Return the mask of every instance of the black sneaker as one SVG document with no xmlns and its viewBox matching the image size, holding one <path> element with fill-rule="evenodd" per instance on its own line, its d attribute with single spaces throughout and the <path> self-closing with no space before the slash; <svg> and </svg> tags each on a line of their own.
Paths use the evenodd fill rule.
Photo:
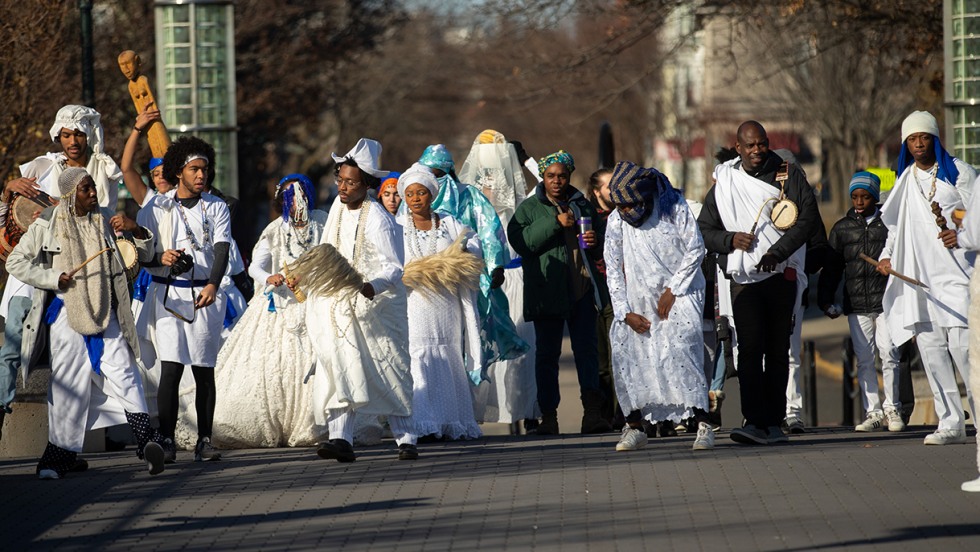
<svg viewBox="0 0 980 552">
<path fill-rule="evenodd" d="M 204 437 L 200 439 L 195 448 L 194 462 L 217 460 L 220 460 L 221 454 L 212 445 L 209 437 Z"/>
<path fill-rule="evenodd" d="M 747 424 L 744 427 L 733 429 L 730 434 L 730 438 L 737 443 L 749 445 L 766 445 L 770 444 L 767 432 L 755 425 Z"/>
<path fill-rule="evenodd" d="M 164 452 L 164 462 L 167 464 L 172 464 L 176 462 L 176 446 L 173 440 L 169 438 L 165 438 L 160 444 Z"/>
<path fill-rule="evenodd" d="M 405 444 L 399 445 L 398 460 L 414 460 L 418 459 L 419 455 L 418 450 L 416 445 L 409 444 Z"/>
<path fill-rule="evenodd" d="M 657 426 L 660 437 L 674 437 L 678 435 L 676 430 L 676 426 L 673 421 L 668 420 L 658 422 Z"/>
<path fill-rule="evenodd" d="M 73 472 L 83 472 L 88 470 L 89 466 L 88 462 L 83 458 L 77 458 L 73 464 L 68 471 Z"/>
<path fill-rule="evenodd" d="M 354 462 L 356 458 L 352 445 L 348 441 L 341 439 L 330 439 L 332 440 L 320 444 L 317 450 L 317 454 L 320 458 L 327 459 L 334 459 L 342 463 L 347 463 Z"/>
<path fill-rule="evenodd" d="M 165 449 L 158 443 L 150 441 L 143 447 L 142 454 L 143 458 L 147 465 L 148 471 L 150 475 L 156 475 L 163 472 L 165 468 Z"/>
</svg>

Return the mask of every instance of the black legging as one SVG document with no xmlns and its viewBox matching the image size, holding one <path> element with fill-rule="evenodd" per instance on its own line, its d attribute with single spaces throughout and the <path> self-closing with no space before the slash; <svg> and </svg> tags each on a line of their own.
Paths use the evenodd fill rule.
<svg viewBox="0 0 980 552">
<path fill-rule="evenodd" d="M 185 366 L 176 362 L 164 361 L 161 364 L 161 375 L 158 393 L 158 404 L 161 434 L 167 438 L 174 439 L 176 426 L 179 413 L 179 385 Z M 210 367 L 192 366 L 192 371 L 196 386 L 196 395 L 195 402 L 197 417 L 199 440 L 205 437 L 211 437 L 215 407 L 216 391 L 214 376 L 214 369 Z"/>
</svg>

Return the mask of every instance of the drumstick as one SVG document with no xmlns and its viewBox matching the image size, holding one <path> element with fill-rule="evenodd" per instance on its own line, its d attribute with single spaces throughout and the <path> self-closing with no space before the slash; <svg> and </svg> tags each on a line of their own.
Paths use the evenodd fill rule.
<svg viewBox="0 0 980 552">
<path fill-rule="evenodd" d="M 890 268 L 886 270 L 889 274 L 894 276 L 911 284 L 919 286 L 928 289 L 928 286 L 916 279 L 904 275 Z M 869 256 L 861 252 L 860 258 L 877 267 L 878 262 Z"/>
<path fill-rule="evenodd" d="M 112 249 L 111 247 L 107 247 L 94 254 L 87 259 L 77 267 L 68 273 L 66 277 L 71 278 L 84 267 L 89 263 L 97 258 L 102 254 Z"/>
</svg>

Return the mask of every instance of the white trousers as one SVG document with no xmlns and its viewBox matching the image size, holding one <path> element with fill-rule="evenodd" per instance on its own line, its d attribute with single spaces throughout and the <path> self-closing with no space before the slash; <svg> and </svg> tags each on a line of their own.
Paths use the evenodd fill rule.
<svg viewBox="0 0 980 552">
<path fill-rule="evenodd" d="M 67 307 L 63 307 L 50 327 L 51 377 L 48 395 L 49 441 L 57 447 L 81 453 L 86 430 L 127 423 L 125 412 L 147 413 L 142 382 L 132 351 L 122 334 L 114 311 L 110 315 L 109 325 L 104 332 L 104 346 L 100 367 L 101 375 L 95 373 L 88 355 L 83 336 L 68 326 Z"/>
<path fill-rule="evenodd" d="M 901 406 L 899 399 L 899 371 L 900 351 L 892 342 L 883 314 L 873 313 L 869 314 L 848 314 L 850 333 L 857 365 L 857 373 L 858 383 L 863 394 L 862 401 L 866 413 L 881 412 L 882 406 L 899 410 Z M 880 356 L 882 363 L 882 373 L 885 401 L 883 406 L 879 397 L 878 381 L 875 360 L 876 350 Z"/>
<path fill-rule="evenodd" d="M 798 284 L 796 303 L 793 316 L 794 322 L 794 329 L 790 339 L 789 362 L 789 374 L 786 391 L 786 412 L 787 416 L 793 415 L 802 419 L 802 372 L 801 368 L 802 340 L 802 325 L 804 310 L 802 303 L 802 295 L 806 290 L 806 284 Z M 815 419 L 809 422 L 816 424 Z"/>
<path fill-rule="evenodd" d="M 342 439 L 352 444 L 354 443 L 354 435 L 356 424 L 356 414 L 349 408 L 343 409 L 327 409 L 327 424 L 330 439 Z M 388 422 L 396 439 L 396 443 L 400 445 L 405 443 L 416 444 L 417 436 L 408 435 L 411 425 L 409 421 L 410 417 L 389 415 Z M 375 421 L 378 417 L 373 417 Z"/>
<path fill-rule="evenodd" d="M 916 342 L 934 398 L 934 406 L 939 419 L 939 429 L 965 430 L 965 418 L 954 371 L 954 363 L 967 387 L 968 402 L 976 424 L 973 394 L 969 386 L 969 374 L 970 370 L 968 356 L 969 331 L 967 327 L 956 327 L 946 328 L 934 326 L 930 323 L 915 323 Z"/>
</svg>

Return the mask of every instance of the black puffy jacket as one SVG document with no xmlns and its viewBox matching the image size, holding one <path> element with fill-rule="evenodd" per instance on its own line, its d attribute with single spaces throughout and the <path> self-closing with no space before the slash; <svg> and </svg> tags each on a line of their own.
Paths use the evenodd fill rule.
<svg viewBox="0 0 980 552">
<path fill-rule="evenodd" d="M 888 277 L 877 272 L 874 266 L 859 257 L 861 252 L 876 260 L 883 250 L 887 237 L 887 228 L 881 220 L 879 211 L 869 224 L 852 209 L 832 227 L 829 237 L 829 241 L 832 251 L 828 256 L 827 261 L 820 278 L 818 290 L 818 304 L 824 310 L 833 303 L 842 273 L 844 278 L 843 314 L 866 314 L 882 312 L 882 297 Z"/>
</svg>

